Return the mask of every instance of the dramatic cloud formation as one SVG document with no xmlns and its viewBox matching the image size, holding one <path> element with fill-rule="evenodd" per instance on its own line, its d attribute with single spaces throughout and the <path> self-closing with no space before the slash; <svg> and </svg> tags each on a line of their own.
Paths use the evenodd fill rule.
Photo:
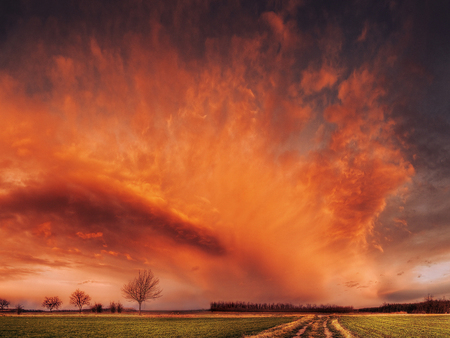
<svg viewBox="0 0 450 338">
<path fill-rule="evenodd" d="M 107 303 L 121 299 L 120 288 L 141 269 L 150 268 L 160 278 L 164 296 L 150 306 L 159 309 L 207 308 L 213 300 L 235 300 L 256 302 L 333 303 L 358 306 L 377 305 L 385 301 L 413 301 L 432 293 L 437 297 L 450 294 L 449 208 L 450 160 L 448 78 L 450 47 L 445 4 L 395 1 L 385 3 L 292 1 L 159 1 L 151 2 L 89 1 L 72 2 L 44 1 L 3 2 L 0 36 L 0 214 L 0 296 L 36 307 L 44 296 L 59 295 L 64 300 L 81 285 L 95 301 Z"/>
</svg>

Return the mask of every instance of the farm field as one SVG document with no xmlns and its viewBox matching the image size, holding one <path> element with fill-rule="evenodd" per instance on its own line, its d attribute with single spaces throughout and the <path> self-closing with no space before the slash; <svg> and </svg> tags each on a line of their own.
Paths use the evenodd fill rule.
<svg viewBox="0 0 450 338">
<path fill-rule="evenodd" d="M 339 318 L 339 322 L 343 327 L 351 332 L 355 337 L 371 337 L 375 338 L 388 337 L 413 337 L 417 338 L 450 337 L 450 316 L 446 315 L 366 315 L 344 316 Z"/>
<path fill-rule="evenodd" d="M 0 317 L 0 337 L 134 337 L 153 337 L 157 338 L 170 337 L 231 337 L 240 338 L 244 335 L 252 335 L 275 326 L 291 322 L 299 317 L 277 317 L 273 316 L 243 317 L 184 318 L 174 317 L 157 318 L 151 317 L 123 316 L 94 316 L 56 315 L 48 316 L 44 315 L 30 316 L 6 316 Z"/>
<path fill-rule="evenodd" d="M 322 314 L 297 316 L 273 314 L 239 314 L 175 316 L 167 315 L 158 316 L 96 315 L 44 315 L 0 316 L 0 337 L 156 337 L 183 337 L 262 338 L 290 338 L 295 337 L 308 338 L 312 337 L 329 338 L 362 338 L 369 337 L 374 338 L 419 337 L 450 337 L 450 316 L 444 315 L 344 315 L 339 316 Z"/>
</svg>

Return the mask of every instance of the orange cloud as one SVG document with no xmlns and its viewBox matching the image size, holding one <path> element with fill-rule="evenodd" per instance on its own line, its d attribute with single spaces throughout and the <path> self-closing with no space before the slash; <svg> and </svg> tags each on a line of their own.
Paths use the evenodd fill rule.
<svg viewBox="0 0 450 338">
<path fill-rule="evenodd" d="M 51 222 L 46 222 L 37 226 L 36 230 L 35 228 L 35 233 L 36 235 L 40 235 L 45 237 L 49 237 L 52 235 L 51 228 Z"/>
<path fill-rule="evenodd" d="M 319 71 L 315 71 L 311 69 L 305 70 L 302 74 L 302 79 L 300 84 L 306 94 L 310 94 L 316 92 L 318 92 L 325 88 L 330 87 L 334 85 L 338 79 L 338 74 L 336 70 L 330 67 L 322 67 Z"/>
<path fill-rule="evenodd" d="M 6 127 L 0 130 L 0 235 L 9 239 L 0 256 L 12 259 L 11 266 L 2 267 L 6 275 L 4 281 L 37 279 L 43 283 L 51 278 L 60 282 L 62 293 L 83 282 L 97 292 L 95 280 L 106 280 L 114 295 L 120 295 L 120 287 L 137 269 L 152 268 L 171 291 L 165 306 L 192 306 L 174 299 L 185 290 L 198 297 L 197 306 L 206 306 L 210 300 L 312 302 L 347 301 L 337 294 L 336 280 L 350 292 L 364 292 L 364 299 L 372 301 L 379 290 L 375 254 L 388 253 L 379 221 L 387 208 L 402 203 L 392 200 L 401 195 L 415 173 L 397 140 L 398 121 L 385 101 L 388 94 L 383 70 L 370 60 L 352 67 L 336 60 L 342 49 L 343 34 L 330 23 L 324 30 L 302 31 L 299 22 L 293 19 L 293 4 L 288 11 L 266 10 L 247 20 L 233 20 L 236 26 L 208 30 L 187 19 L 185 12 L 202 19 L 212 5 L 207 2 L 198 8 L 187 2 L 174 12 L 161 3 L 150 10 L 129 9 L 130 21 L 120 21 L 122 12 L 103 19 L 111 28 L 125 24 L 125 30 L 100 33 L 90 23 L 86 31 L 69 30 L 65 39 L 37 41 L 27 40 L 22 43 L 37 53 L 29 58 L 17 51 L 20 68 L 0 72 L 0 116 Z M 408 227 L 408 221 L 396 218 L 401 227 Z M 42 28 L 50 34 L 51 26 Z"/>
<path fill-rule="evenodd" d="M 75 234 L 81 238 L 86 239 L 101 237 L 103 236 L 103 234 L 102 232 L 92 233 L 87 233 L 85 234 L 81 232 L 78 232 Z"/>
</svg>

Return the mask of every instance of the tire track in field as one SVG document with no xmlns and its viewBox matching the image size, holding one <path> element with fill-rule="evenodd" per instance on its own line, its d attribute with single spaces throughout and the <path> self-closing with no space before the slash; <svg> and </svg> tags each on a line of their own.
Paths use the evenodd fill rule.
<svg viewBox="0 0 450 338">
<path fill-rule="evenodd" d="M 308 322 L 295 334 L 294 338 L 311 338 L 315 337 L 324 338 L 354 338 L 355 336 L 341 326 L 338 321 L 335 317 L 326 316 L 322 315 L 318 316 L 316 315 L 312 320 Z"/>
<path fill-rule="evenodd" d="M 347 329 L 341 326 L 339 322 L 339 318 L 333 317 L 331 318 L 330 319 L 330 323 L 329 327 L 333 332 L 333 337 L 340 338 L 355 338 L 359 337 L 353 334 Z"/>
<path fill-rule="evenodd" d="M 326 336 L 326 338 L 333 338 L 333 336 L 329 329 L 327 328 L 327 324 L 329 320 L 330 320 L 328 316 L 327 316 L 323 323 L 324 332 Z"/>
<path fill-rule="evenodd" d="M 326 321 L 327 323 L 328 317 L 329 316 L 316 316 L 318 315 L 314 316 L 313 320 L 306 325 L 300 330 L 299 330 L 295 336 L 295 337 L 308 338 L 318 337 L 319 338 L 332 338 L 332 335 L 328 336 L 325 331 Z M 327 330 L 329 333 L 328 329 Z"/>
<path fill-rule="evenodd" d="M 247 336 L 243 336 L 243 338 L 273 338 L 292 337 L 292 334 L 294 334 L 301 328 L 305 327 L 311 320 L 313 316 L 309 315 L 305 316 L 299 318 L 298 320 L 267 329 L 255 335 Z"/>
<path fill-rule="evenodd" d="M 302 336 L 304 333 L 308 328 L 314 321 L 314 317 L 313 320 L 310 321 L 306 323 L 305 324 L 296 334 L 293 338 L 298 337 L 304 337 Z"/>
<path fill-rule="evenodd" d="M 312 322 L 308 322 L 310 323 L 306 323 L 305 326 L 304 326 L 298 331 L 294 337 L 302 337 L 302 336 L 305 331 L 309 326 Z"/>
</svg>

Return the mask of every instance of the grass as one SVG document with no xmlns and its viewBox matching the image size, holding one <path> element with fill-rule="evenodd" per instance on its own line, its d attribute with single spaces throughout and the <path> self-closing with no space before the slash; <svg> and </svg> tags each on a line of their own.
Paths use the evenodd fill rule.
<svg viewBox="0 0 450 338">
<path fill-rule="evenodd" d="M 241 338 L 245 336 L 255 338 L 289 338 L 294 336 L 299 329 L 309 323 L 301 337 L 325 337 L 324 327 L 325 321 L 334 338 L 350 337 L 348 333 L 355 337 L 362 337 L 381 338 L 412 337 L 419 338 L 450 337 L 450 316 L 442 315 L 378 315 L 312 316 L 255 316 L 249 315 L 217 317 L 213 316 L 193 315 L 188 317 L 170 316 L 157 317 L 117 315 L 44 315 L 0 316 L 0 337 L 153 337 L 157 338 L 168 337 L 185 337 L 194 338 L 198 337 Z M 348 331 L 339 331 L 337 322 Z"/>
<path fill-rule="evenodd" d="M 383 338 L 386 337 L 392 338 L 401 337 L 430 338 L 441 337 L 450 337 L 450 316 L 440 315 L 376 315 L 374 316 L 343 316 L 339 318 L 340 324 L 356 336 L 363 337 Z"/>
<path fill-rule="evenodd" d="M 256 317 L 234 318 L 165 318 L 101 316 L 4 316 L 0 318 L 0 337 L 153 337 L 157 338 L 170 337 L 205 337 L 240 338 L 244 335 L 252 335 L 275 326 L 291 322 L 298 318 L 294 317 Z"/>
</svg>

